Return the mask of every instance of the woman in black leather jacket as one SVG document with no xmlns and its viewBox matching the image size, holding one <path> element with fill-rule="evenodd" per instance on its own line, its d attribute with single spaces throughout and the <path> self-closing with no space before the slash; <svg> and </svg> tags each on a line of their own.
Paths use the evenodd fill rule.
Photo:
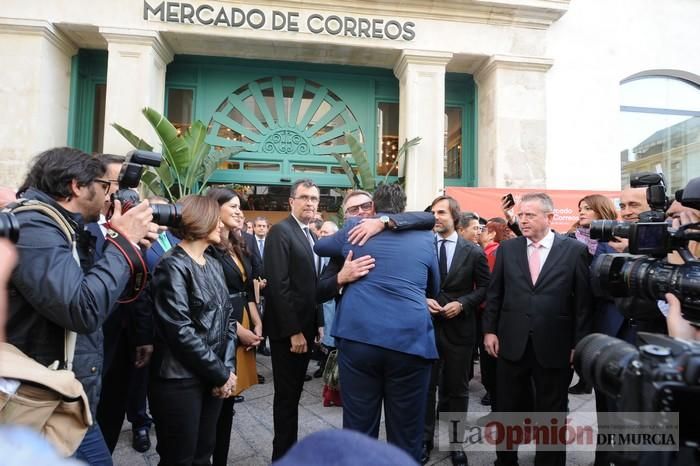
<svg viewBox="0 0 700 466">
<path fill-rule="evenodd" d="M 181 226 L 174 233 L 183 240 L 163 256 L 155 270 L 151 286 L 154 306 L 155 346 L 151 364 L 151 377 L 149 387 L 149 403 L 156 427 L 157 445 L 161 465 L 209 464 L 213 450 L 216 424 L 223 400 L 233 394 L 236 382 L 235 361 L 236 321 L 229 318 L 232 310 L 220 263 L 206 251 L 209 246 L 220 242 L 222 224 L 219 218 L 219 207 L 215 200 L 202 196 L 188 196 L 179 201 L 183 208 Z"/>
</svg>

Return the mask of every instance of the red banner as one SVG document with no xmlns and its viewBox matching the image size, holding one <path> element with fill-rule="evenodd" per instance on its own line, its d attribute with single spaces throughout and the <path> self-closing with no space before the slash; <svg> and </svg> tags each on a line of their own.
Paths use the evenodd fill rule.
<svg viewBox="0 0 700 466">
<path fill-rule="evenodd" d="M 504 217 L 501 208 L 501 198 L 511 192 L 517 205 L 522 194 L 539 191 L 535 189 L 482 188 L 458 187 L 447 187 L 446 193 L 457 200 L 462 211 L 476 212 L 481 217 L 487 218 L 498 217 Z M 566 233 L 578 219 L 578 203 L 584 197 L 591 194 L 602 194 L 613 200 L 616 206 L 619 204 L 620 191 L 594 191 L 572 190 L 544 190 L 552 198 L 555 209 L 552 228 L 561 233 Z"/>
</svg>

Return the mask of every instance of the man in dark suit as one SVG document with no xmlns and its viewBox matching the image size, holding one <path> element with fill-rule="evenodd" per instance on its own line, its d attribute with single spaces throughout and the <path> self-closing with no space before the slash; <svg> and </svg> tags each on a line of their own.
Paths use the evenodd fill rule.
<svg viewBox="0 0 700 466">
<path fill-rule="evenodd" d="M 310 349 L 323 324 L 321 311 L 316 302 L 316 289 L 319 260 L 312 249 L 315 240 L 308 228 L 308 223 L 314 218 L 320 199 L 319 188 L 310 180 L 299 180 L 292 185 L 289 199 L 291 215 L 271 228 L 264 252 L 264 261 L 267 270 L 266 309 L 263 319 L 265 331 L 270 341 L 274 386 L 273 416 L 274 420 L 273 461 L 284 455 L 297 440 L 298 406 L 310 357 Z"/>
<path fill-rule="evenodd" d="M 438 262 L 441 278 L 440 292 L 436 299 L 428 299 L 428 307 L 433 319 L 438 352 L 441 358 L 433 365 L 426 410 L 423 448 L 421 462 L 427 463 L 433 444 L 436 416 L 436 386 L 440 387 L 438 412 L 460 413 L 456 432 L 454 442 L 463 442 L 466 425 L 466 414 L 468 410 L 468 375 L 476 339 L 476 311 L 485 298 L 490 275 L 485 253 L 472 241 L 467 241 L 456 232 L 456 224 L 460 217 L 459 205 L 455 199 L 447 196 L 440 196 L 431 203 L 431 210 L 435 217 L 435 227 Z M 451 451 L 451 464 L 462 466 L 468 464 L 466 454 L 461 450 Z"/>
<path fill-rule="evenodd" d="M 408 452 L 416 460 L 420 459 L 423 423 L 430 372 L 433 360 L 437 359 L 433 327 L 425 299 L 427 295 L 436 297 L 439 287 L 439 275 L 433 235 L 427 231 L 385 231 L 373 237 L 363 246 L 353 246 L 348 240 L 349 233 L 356 222 L 348 221 L 345 227 L 334 235 L 320 239 L 315 248 L 318 253 L 325 256 L 347 255 L 352 249 L 356 256 L 370 255 L 376 259 L 375 268 L 363 278 L 346 286 L 338 306 L 332 334 L 339 350 L 339 364 L 343 410 L 343 427 L 359 431 L 377 438 L 383 402 L 385 412 L 387 440 Z M 399 185 L 380 185 L 374 193 L 374 203 L 379 214 L 402 212 L 405 206 L 405 195 Z"/>
<path fill-rule="evenodd" d="M 546 193 L 531 193 L 522 196 L 518 211 L 518 222 L 524 236 L 501 242 L 487 295 L 487 303 L 483 319 L 484 345 L 489 354 L 498 358 L 497 377 L 498 403 L 497 409 L 501 412 L 520 412 L 528 405 L 529 384 L 534 380 L 535 390 L 535 412 L 559 412 L 559 425 L 563 425 L 567 399 L 567 392 L 574 346 L 590 331 L 591 301 L 588 270 L 589 260 L 587 249 L 583 243 L 550 231 L 555 207 Z M 560 445 L 557 451 L 544 452 L 537 449 L 535 465 L 564 465 L 566 461 L 565 445 Z M 517 450 L 507 451 L 498 448 L 496 465 L 517 465 Z"/>
</svg>

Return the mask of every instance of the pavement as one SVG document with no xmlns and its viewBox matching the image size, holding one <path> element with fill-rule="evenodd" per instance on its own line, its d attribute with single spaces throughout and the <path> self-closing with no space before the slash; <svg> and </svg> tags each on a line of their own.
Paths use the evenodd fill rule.
<svg viewBox="0 0 700 466">
<path fill-rule="evenodd" d="M 272 412 L 273 394 L 271 363 L 270 358 L 258 355 L 258 372 L 266 378 L 266 383 L 253 386 L 244 392 L 245 401 L 235 406 L 236 411 L 231 436 L 231 443 L 228 460 L 228 465 L 247 466 L 268 465 L 272 454 L 273 422 Z M 342 407 L 322 407 L 322 382 L 319 378 L 305 383 L 300 403 L 299 414 L 299 439 L 317 431 L 342 427 Z M 151 429 L 152 448 L 144 453 L 139 453 L 131 448 L 131 428 L 129 423 L 125 420 L 117 447 L 113 455 L 115 465 L 132 466 L 154 466 L 158 464 L 159 457 L 155 449 L 156 441 L 154 429 Z M 485 392 L 480 380 L 479 364 L 476 364 L 474 377 L 470 383 L 469 421 L 489 412 L 489 407 L 481 405 L 480 400 Z M 594 395 L 569 395 L 569 409 L 573 412 L 589 413 L 595 411 Z M 495 460 L 495 452 L 487 451 L 470 451 L 467 447 L 466 451 L 470 466 L 492 465 Z M 567 465 L 589 465 L 593 463 L 593 451 L 568 451 L 567 456 Z M 449 451 L 440 451 L 434 449 L 428 465 L 445 466 L 451 465 Z M 521 452 L 519 459 L 521 465 L 534 465 L 534 452 Z M 317 368 L 316 362 L 312 360 L 307 373 L 312 374 Z M 384 424 L 382 421 L 380 439 L 385 440 Z M 438 445 L 436 433 L 435 445 Z"/>
</svg>

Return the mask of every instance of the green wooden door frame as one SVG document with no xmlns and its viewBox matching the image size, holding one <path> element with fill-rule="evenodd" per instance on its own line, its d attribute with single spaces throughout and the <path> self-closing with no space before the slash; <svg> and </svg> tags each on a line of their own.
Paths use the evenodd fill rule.
<svg viewBox="0 0 700 466">
<path fill-rule="evenodd" d="M 94 128 L 95 89 L 98 84 L 106 84 L 107 72 L 107 51 L 82 49 L 72 57 L 67 139 L 68 146 L 79 149 L 88 153 L 92 153 Z"/>
<path fill-rule="evenodd" d="M 445 178 L 445 186 L 477 186 L 477 157 L 476 124 L 477 120 L 476 97 L 476 87 L 472 76 L 464 74 L 447 73 L 445 88 L 445 107 L 457 107 L 461 109 L 462 121 L 462 169 L 460 178 Z"/>
</svg>

